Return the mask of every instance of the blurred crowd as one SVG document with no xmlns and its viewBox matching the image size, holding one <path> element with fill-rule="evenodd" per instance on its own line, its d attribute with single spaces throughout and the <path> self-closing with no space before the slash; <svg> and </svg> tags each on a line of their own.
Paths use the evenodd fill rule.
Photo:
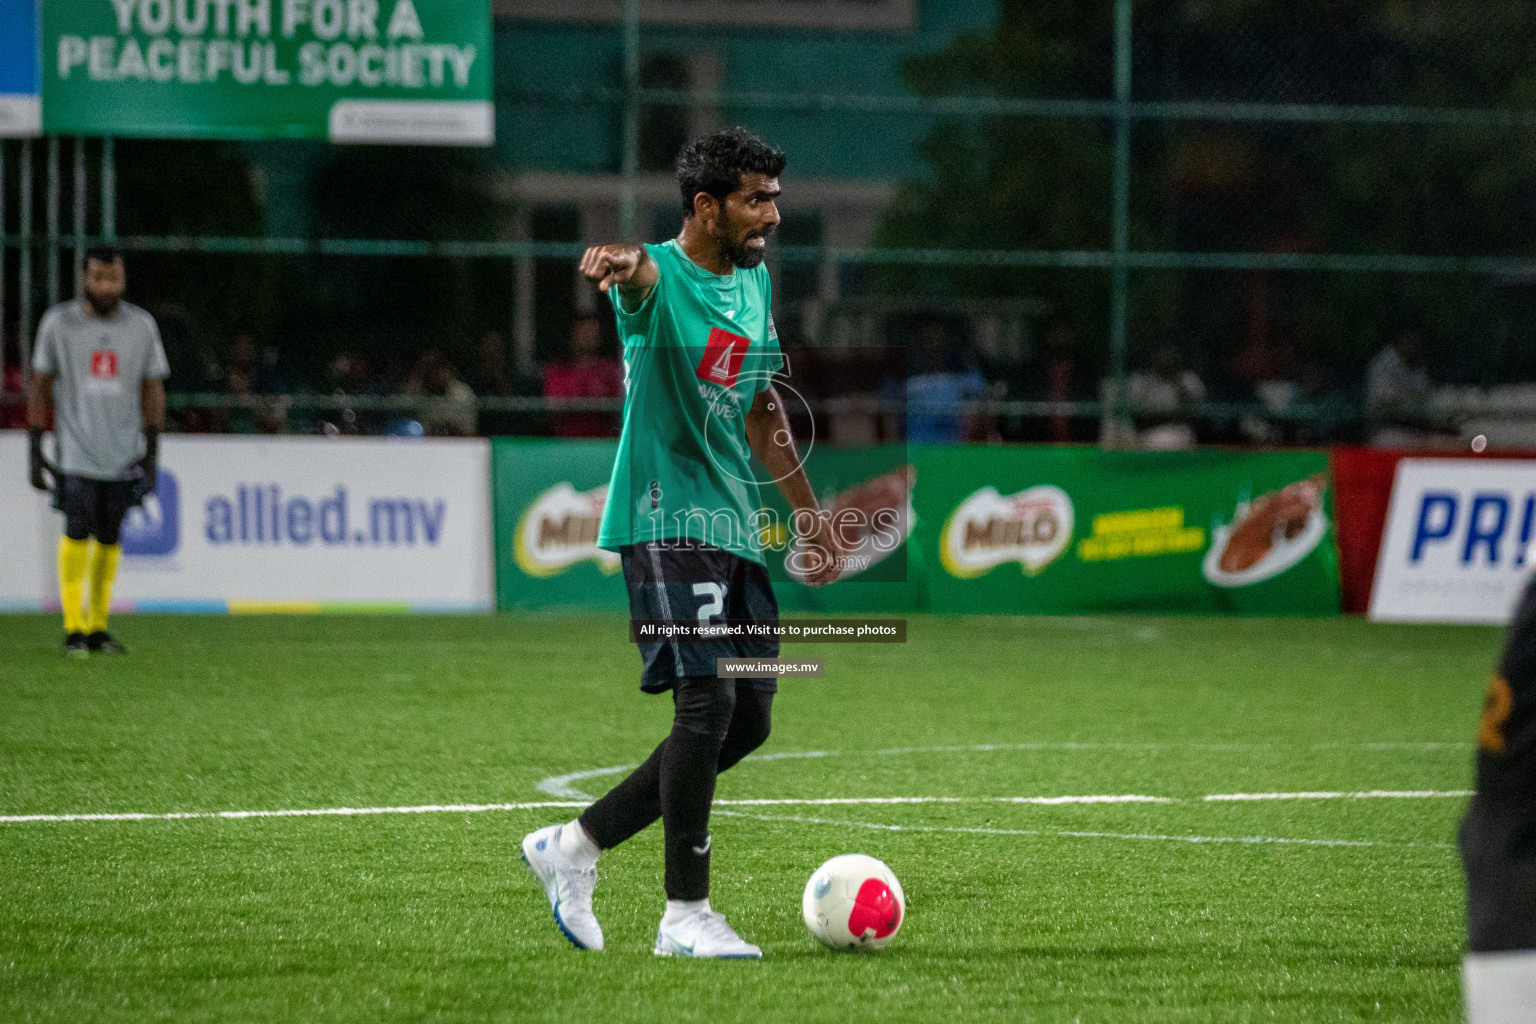
<svg viewBox="0 0 1536 1024">
<path fill-rule="evenodd" d="M 292 381 L 284 369 L 278 347 L 260 344 L 250 333 L 238 334 L 221 354 L 204 347 L 184 361 L 173 360 L 173 390 L 190 398 L 172 413 L 181 430 L 189 433 L 371 435 L 407 437 L 506 434 L 544 434 L 569 438 L 618 436 L 618 414 L 604 411 L 528 411 L 495 399 L 623 399 L 623 371 L 608 351 L 599 319 L 580 315 L 571 327 L 564 356 L 545 362 L 533 376 L 515 373 L 504 334 L 489 329 L 477 339 L 461 367 L 441 348 L 428 346 L 407 362 L 383 358 L 360 347 L 343 348 L 315 380 Z M 325 403 L 294 401 L 302 395 L 326 397 Z"/>
<path fill-rule="evenodd" d="M 964 316 L 917 313 L 889 326 L 890 345 L 788 348 L 796 394 L 819 405 L 815 429 L 834 443 L 1107 442 L 1123 447 L 1173 451 L 1203 444 L 1283 446 L 1346 442 L 1421 448 L 1458 446 L 1469 431 L 1491 431 L 1510 445 L 1536 446 L 1536 385 L 1512 385 L 1490 391 L 1442 385 L 1429 373 L 1427 330 L 1408 320 L 1393 330 L 1361 374 L 1345 375 L 1297 352 L 1295 345 L 1260 336 L 1239 345 L 1227 358 L 1197 365 L 1179 345 L 1166 342 L 1132 356 L 1123 396 L 1067 318 L 1054 315 L 1036 324 L 1024 357 L 1003 362 L 979 356 Z M 429 436 L 525 435 L 585 438 L 617 437 L 625 379 L 610 321 L 585 313 L 574 318 L 560 353 L 527 373 L 517 373 L 505 334 L 486 330 L 454 360 L 442 347 L 425 347 L 405 360 L 385 358 L 360 346 L 346 347 L 307 380 L 288 373 L 279 349 L 247 333 L 236 334 L 221 352 L 182 344 L 172 363 L 172 418 L 177 429 L 191 433 Z M 5 393 L 20 395 L 21 379 L 14 345 L 6 360 Z M 0 406 L 0 427 L 22 427 L 25 410 L 14 400 Z M 557 400 L 605 400 L 609 407 L 564 409 Z M 1491 423 L 1467 417 L 1468 405 L 1493 408 Z M 1110 419 L 1102 411 L 1112 403 L 1125 413 Z"/>
</svg>

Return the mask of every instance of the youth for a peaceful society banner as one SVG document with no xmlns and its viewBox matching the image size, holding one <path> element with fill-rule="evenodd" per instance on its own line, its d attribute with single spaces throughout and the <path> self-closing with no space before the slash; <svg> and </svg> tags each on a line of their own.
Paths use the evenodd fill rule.
<svg viewBox="0 0 1536 1024">
<path fill-rule="evenodd" d="M 48 134 L 242 139 L 301 138 L 348 142 L 489 145 L 494 141 L 491 22 L 488 0 L 47 0 L 43 5 L 43 124 Z"/>
<path fill-rule="evenodd" d="M 813 590 L 794 583 L 793 545 L 769 529 L 767 563 L 784 610 L 846 611 L 1041 612 L 1136 610 L 1330 615 L 1340 607 L 1326 456 L 1322 453 L 1113 453 L 1085 447 L 884 447 L 855 451 L 813 450 L 805 468 L 825 508 L 857 512 L 869 528 L 857 531 L 858 564 L 833 586 Z M 625 600 L 617 556 L 594 545 L 614 456 L 614 443 L 498 440 L 494 448 L 499 606 L 575 605 L 622 608 Z M 787 524 L 781 500 L 765 485 L 765 503 Z"/>
<path fill-rule="evenodd" d="M 1536 460 L 1403 459 L 1398 463 L 1371 597 L 1370 618 L 1380 621 L 1508 624 L 1518 599 L 1536 565 Z"/>
</svg>

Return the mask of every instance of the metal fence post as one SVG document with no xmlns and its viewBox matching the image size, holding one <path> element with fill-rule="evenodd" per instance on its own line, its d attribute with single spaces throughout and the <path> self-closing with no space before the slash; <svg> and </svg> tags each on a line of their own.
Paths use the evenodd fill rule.
<svg viewBox="0 0 1536 1024">
<path fill-rule="evenodd" d="M 1127 406 L 1127 353 L 1129 220 L 1131 100 L 1131 26 L 1132 0 L 1116 0 L 1114 74 L 1115 102 L 1113 172 L 1111 319 L 1110 329 L 1111 381 L 1104 418 L 1107 442 L 1118 442 Z"/>
<path fill-rule="evenodd" d="M 60 291 L 59 259 L 60 255 L 60 239 L 59 228 L 61 195 L 60 140 L 58 136 L 49 136 L 47 151 L 47 176 L 46 245 L 47 260 L 46 275 L 46 292 L 47 304 L 49 309 L 59 301 Z"/>
<path fill-rule="evenodd" d="M 20 246 L 18 273 L 18 338 L 24 384 L 30 381 L 31 365 L 31 337 L 33 272 L 32 263 L 33 177 L 32 139 L 22 139 L 19 177 L 19 224 Z"/>
<path fill-rule="evenodd" d="M 625 0 L 623 14 L 623 39 L 624 85 L 622 176 L 620 203 L 620 233 L 622 241 L 631 242 L 637 240 L 636 223 L 636 182 L 638 171 L 638 154 L 640 70 L 639 41 L 639 0 Z"/>
<path fill-rule="evenodd" d="M 117 236 L 116 214 L 117 198 L 117 180 L 115 160 L 115 139 L 109 136 L 102 139 L 100 175 L 101 201 L 101 235 L 108 244 L 115 243 Z"/>
<path fill-rule="evenodd" d="M 85 248 L 87 204 L 86 142 L 84 136 L 76 136 L 74 141 L 73 180 L 74 189 L 73 204 L 73 249 L 72 254 L 73 276 L 73 296 L 78 297 L 83 293 L 83 266 L 82 261 Z"/>
</svg>

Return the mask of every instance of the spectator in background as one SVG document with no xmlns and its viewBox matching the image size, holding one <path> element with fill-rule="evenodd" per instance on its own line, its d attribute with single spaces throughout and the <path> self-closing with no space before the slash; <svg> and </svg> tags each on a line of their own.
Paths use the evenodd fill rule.
<svg viewBox="0 0 1536 1024">
<path fill-rule="evenodd" d="M 1367 404 L 1374 410 L 1403 410 L 1423 403 L 1429 398 L 1431 383 L 1425 363 L 1426 341 L 1424 332 L 1416 326 L 1408 326 L 1398 332 L 1393 341 L 1382 348 L 1367 366 L 1366 391 Z"/>
<path fill-rule="evenodd" d="M 926 318 L 919 325 L 911 372 L 906 382 L 907 422 L 907 442 L 912 443 L 958 443 L 969 439 L 990 440 L 994 429 L 990 423 L 957 408 L 966 402 L 978 401 L 988 397 L 988 384 L 976 367 L 966 365 L 953 349 L 946 324 L 938 318 Z"/>
<path fill-rule="evenodd" d="M 337 355 L 330 366 L 325 390 L 332 396 L 339 398 L 372 397 L 385 393 L 388 389 L 384 380 L 371 370 L 366 357 L 356 349 L 345 349 Z M 367 434 L 376 433 L 382 424 L 378 413 L 360 412 L 347 406 L 325 413 L 319 425 L 320 432 L 328 436 Z"/>
<path fill-rule="evenodd" d="M 0 399 L 10 399 L 10 404 L 0 403 L 0 429 L 24 429 L 26 425 L 26 416 L 22 372 L 18 353 L 12 348 L 5 348 L 4 370 L 3 377 L 0 381 Z M 4 345 L 3 333 L 0 333 L 0 346 Z"/>
<path fill-rule="evenodd" d="M 1127 398 L 1137 430 L 1137 442 L 1140 447 L 1152 450 L 1180 450 L 1194 448 L 1196 441 L 1190 407 L 1204 402 L 1207 394 L 1205 386 L 1199 376 L 1185 366 L 1181 351 L 1176 345 L 1166 342 L 1159 346 L 1151 368 L 1130 375 Z"/>
<path fill-rule="evenodd" d="M 1044 400 L 1055 403 L 1073 402 L 1079 395 L 1076 336 L 1071 326 L 1064 318 L 1055 317 L 1048 325 L 1042 338 L 1041 368 Z M 1053 414 L 1048 421 L 1048 435 L 1051 442 L 1062 443 L 1072 440 L 1071 418 L 1064 414 Z"/>
<path fill-rule="evenodd" d="M 225 432 L 240 434 L 278 434 L 286 432 L 288 402 L 280 396 L 267 402 L 263 397 L 287 395 L 287 387 L 277 370 L 278 354 L 274 348 L 259 350 L 252 334 L 241 332 L 232 342 L 226 360 L 224 379 L 226 394 L 247 399 L 249 403 L 228 408 Z"/>
<path fill-rule="evenodd" d="M 601 356 L 601 333 L 598 318 L 584 313 L 576 318 L 569 337 L 569 354 L 567 360 L 551 362 L 545 369 L 543 394 L 549 398 L 624 398 L 624 380 L 618 362 Z M 553 415 L 553 432 L 556 437 L 570 438 L 617 437 L 616 418 L 612 413 L 594 412 L 565 412 Z"/>
<path fill-rule="evenodd" d="M 500 331 L 485 330 L 476 344 L 467 383 L 479 398 L 502 398 L 519 394 L 516 377 L 509 365 L 505 337 Z M 516 416 L 506 411 L 482 411 L 479 418 L 481 432 L 487 435 L 504 435 L 518 433 Z"/>
<path fill-rule="evenodd" d="M 1268 330 L 1256 330 L 1249 333 L 1231 360 L 1229 369 L 1237 400 L 1246 403 L 1258 402 L 1264 406 L 1264 412 L 1245 411 L 1238 420 L 1237 428 L 1243 439 L 1257 444 L 1276 444 L 1284 441 L 1283 419 L 1300 396 L 1300 386 L 1294 378 L 1295 348 L 1289 341 L 1276 339 Z"/>
<path fill-rule="evenodd" d="M 1366 373 L 1366 402 L 1368 414 L 1373 422 L 1370 442 L 1377 447 L 1415 447 L 1433 443 L 1434 434 L 1426 406 L 1431 396 L 1432 384 L 1426 366 L 1427 339 L 1424 330 L 1416 324 L 1409 324 L 1400 329 L 1389 343 L 1369 362 Z"/>
<path fill-rule="evenodd" d="M 501 332 L 487 329 L 480 337 L 475 348 L 471 368 L 466 381 L 479 397 L 505 397 L 516 394 L 515 380 L 508 364 L 505 339 Z"/>
<path fill-rule="evenodd" d="M 430 349 L 421 356 L 402 387 L 403 394 L 443 400 L 425 405 L 421 410 L 420 421 L 425 433 L 432 436 L 473 436 L 476 431 L 477 410 L 475 393 L 466 383 L 459 379 L 453 367 L 437 349 Z"/>
</svg>

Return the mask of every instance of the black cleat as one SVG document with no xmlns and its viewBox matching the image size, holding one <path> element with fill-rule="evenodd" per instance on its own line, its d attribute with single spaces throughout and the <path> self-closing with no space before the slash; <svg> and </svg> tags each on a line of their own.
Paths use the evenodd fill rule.
<svg viewBox="0 0 1536 1024">
<path fill-rule="evenodd" d="M 63 646 L 63 652 L 68 657 L 82 659 L 88 657 L 92 649 L 85 634 L 80 632 L 71 632 L 66 634 Z"/>
<path fill-rule="evenodd" d="M 122 655 L 127 653 L 126 648 L 106 631 L 96 631 L 83 640 L 90 652 L 105 654 Z"/>
</svg>

